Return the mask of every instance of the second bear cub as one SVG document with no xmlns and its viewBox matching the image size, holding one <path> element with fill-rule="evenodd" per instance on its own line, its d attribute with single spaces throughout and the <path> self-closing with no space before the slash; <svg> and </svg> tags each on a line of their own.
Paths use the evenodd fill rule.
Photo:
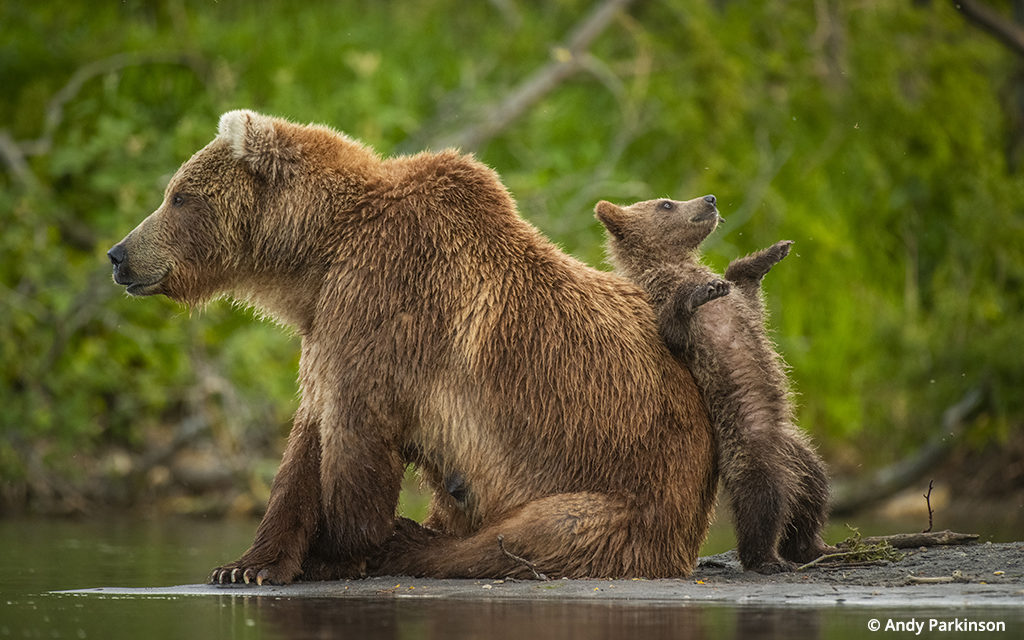
<svg viewBox="0 0 1024 640">
<path fill-rule="evenodd" d="M 719 465 L 734 515 L 739 558 L 745 569 L 768 573 L 791 570 L 829 550 L 820 535 L 827 513 L 828 481 L 824 465 L 805 436 L 794 424 L 788 381 L 782 361 L 766 333 L 760 281 L 770 268 L 788 254 L 791 242 L 785 241 L 730 263 L 724 280 L 700 262 L 699 245 L 721 222 L 713 195 L 682 202 L 667 199 L 647 200 L 623 208 L 602 200 L 594 210 L 608 231 L 610 256 L 617 270 L 646 290 L 656 314 L 661 335 L 672 352 L 689 366 L 703 394 L 709 414 L 719 438 Z"/>
</svg>

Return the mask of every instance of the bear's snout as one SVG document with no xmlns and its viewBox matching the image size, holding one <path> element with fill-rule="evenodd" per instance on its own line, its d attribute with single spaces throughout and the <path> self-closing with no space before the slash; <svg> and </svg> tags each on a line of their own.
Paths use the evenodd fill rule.
<svg viewBox="0 0 1024 640">
<path fill-rule="evenodd" d="M 148 275 L 151 269 L 143 269 L 141 273 L 135 268 L 131 268 L 128 251 L 125 247 L 125 242 L 123 241 L 106 252 L 113 268 L 113 278 L 116 283 L 127 287 L 127 293 L 134 295 L 147 295 L 158 292 L 155 290 L 169 272 L 169 268 L 159 274 Z"/>
<path fill-rule="evenodd" d="M 125 250 L 122 244 L 116 245 L 107 252 L 107 255 L 115 269 L 123 263 L 125 258 Z"/>
<path fill-rule="evenodd" d="M 123 242 L 116 245 L 106 253 L 111 262 L 113 269 L 113 278 L 115 282 L 120 285 L 130 285 L 134 283 L 131 277 L 128 273 L 128 269 L 125 263 L 127 258 L 127 253 Z"/>
</svg>

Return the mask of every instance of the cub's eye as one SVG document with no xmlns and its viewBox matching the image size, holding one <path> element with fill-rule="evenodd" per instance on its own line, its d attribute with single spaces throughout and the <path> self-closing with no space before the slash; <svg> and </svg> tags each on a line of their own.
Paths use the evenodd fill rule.
<svg viewBox="0 0 1024 640">
<path fill-rule="evenodd" d="M 666 211 L 674 209 L 674 204 L 671 200 L 666 200 L 661 202 L 659 206 L 661 210 L 666 210 Z"/>
<path fill-rule="evenodd" d="M 184 196 L 180 194 L 175 194 L 172 198 L 172 205 L 176 207 L 184 204 Z"/>
</svg>

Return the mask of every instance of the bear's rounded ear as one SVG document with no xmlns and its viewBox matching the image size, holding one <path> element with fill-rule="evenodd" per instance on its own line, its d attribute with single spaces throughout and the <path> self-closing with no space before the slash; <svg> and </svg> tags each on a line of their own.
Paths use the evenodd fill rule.
<svg viewBox="0 0 1024 640">
<path fill-rule="evenodd" d="M 254 173 L 268 179 L 290 176 L 298 155 L 297 150 L 290 147 L 277 130 L 277 124 L 272 118 L 247 110 L 241 109 L 227 112 L 221 116 L 218 126 L 218 136 L 226 140 L 235 159 L 245 162 Z"/>
<path fill-rule="evenodd" d="M 595 216 L 615 238 L 621 239 L 624 234 L 624 227 L 625 211 L 620 207 L 609 202 L 601 200 L 595 207 Z"/>
</svg>

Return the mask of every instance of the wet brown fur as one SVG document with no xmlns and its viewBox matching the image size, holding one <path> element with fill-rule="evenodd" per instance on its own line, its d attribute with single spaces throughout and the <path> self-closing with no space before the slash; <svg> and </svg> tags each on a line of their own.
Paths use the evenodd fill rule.
<svg viewBox="0 0 1024 640">
<path fill-rule="evenodd" d="M 560 251 L 522 218 L 496 174 L 471 157 L 450 151 L 382 159 L 365 146 L 325 127 L 298 125 L 242 110 L 223 115 L 218 137 L 184 164 L 170 181 L 162 205 L 115 247 L 115 279 L 138 295 L 163 294 L 194 306 L 221 295 L 244 301 L 301 334 L 301 401 L 267 510 L 248 552 L 213 572 L 213 582 L 282 582 L 390 573 L 451 577 L 528 576 L 529 571 L 498 548 L 499 534 L 509 552 L 527 559 L 548 576 L 685 576 L 693 570 L 712 510 L 717 480 L 714 436 L 693 379 L 664 346 L 644 293 L 628 280 L 589 268 Z M 405 464 L 416 463 L 436 493 L 426 527 L 394 517 Z M 445 478 L 456 477 L 469 488 L 461 505 L 445 491 Z"/>
<path fill-rule="evenodd" d="M 662 199 L 641 202 L 624 208 L 603 201 L 596 206 L 597 216 L 608 229 L 610 255 L 618 271 L 638 283 L 649 294 L 665 342 L 690 368 L 701 389 L 719 438 L 719 466 L 733 511 L 740 559 L 745 568 L 765 573 L 790 570 L 829 549 L 819 536 L 827 515 L 828 483 L 825 467 L 805 435 L 795 425 L 788 382 L 783 363 L 767 335 L 760 282 L 769 269 L 788 254 L 790 242 L 783 242 L 729 264 L 726 282 L 699 261 L 699 244 L 714 230 L 720 219 L 712 196 L 683 202 Z"/>
</svg>

